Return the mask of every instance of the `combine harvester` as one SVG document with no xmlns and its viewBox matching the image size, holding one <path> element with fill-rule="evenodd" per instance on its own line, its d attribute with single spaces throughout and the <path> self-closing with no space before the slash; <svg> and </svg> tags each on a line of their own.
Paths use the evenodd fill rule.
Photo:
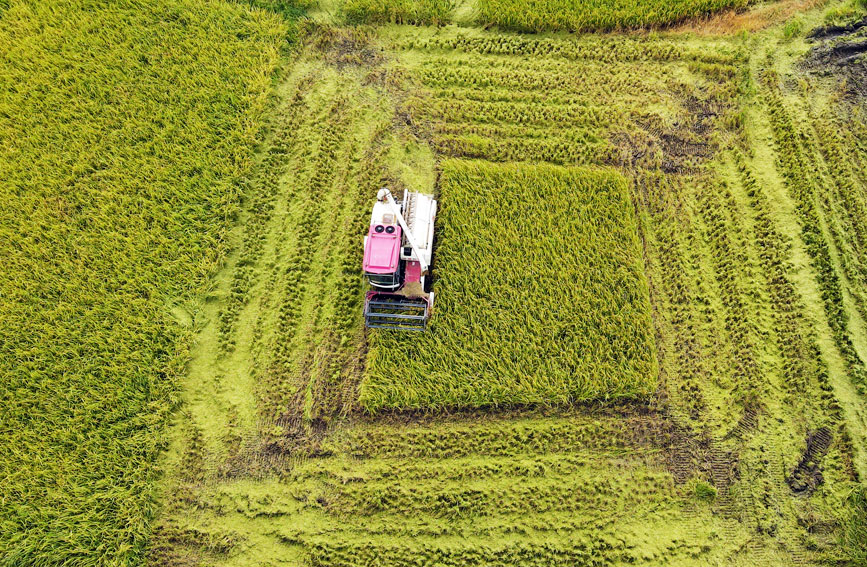
<svg viewBox="0 0 867 567">
<path fill-rule="evenodd" d="M 364 309 L 365 327 L 372 328 L 424 331 L 432 312 L 434 294 L 429 290 L 430 268 L 434 238 L 434 222 L 438 203 L 431 196 L 416 192 L 405 191 L 403 199 L 398 205 L 388 188 L 383 188 L 378 192 L 377 201 L 374 205 L 368 234 L 364 240 L 364 253 L 363 266 L 364 274 L 373 289 L 367 292 Z"/>
</svg>

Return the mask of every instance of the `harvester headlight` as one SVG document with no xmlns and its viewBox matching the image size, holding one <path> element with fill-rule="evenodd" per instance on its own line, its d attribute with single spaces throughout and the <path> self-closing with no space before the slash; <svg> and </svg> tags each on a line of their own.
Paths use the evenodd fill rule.
<svg viewBox="0 0 867 567">
<path fill-rule="evenodd" d="M 382 233 L 385 229 L 385 227 L 381 225 L 377 225 L 374 229 L 376 233 Z"/>
<path fill-rule="evenodd" d="M 387 226 L 385 229 L 386 233 L 391 234 L 393 234 L 395 231 L 395 227 L 393 226 Z"/>
</svg>

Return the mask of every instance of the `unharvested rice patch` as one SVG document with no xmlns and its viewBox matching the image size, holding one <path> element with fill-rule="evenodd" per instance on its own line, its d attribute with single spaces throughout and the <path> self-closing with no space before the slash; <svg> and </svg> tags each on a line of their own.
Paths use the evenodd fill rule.
<svg viewBox="0 0 867 567">
<path fill-rule="evenodd" d="M 145 559 L 155 511 L 157 460 L 166 443 L 163 428 L 175 406 L 193 333 L 194 300 L 208 291 L 209 278 L 226 254 L 228 231 L 244 188 L 235 182 L 249 171 L 271 80 L 288 27 L 276 17 L 229 3 L 204 0 L 120 2 L 0 0 L 0 257 L 0 423 L 0 564 L 11 566 L 60 565 L 140 565 Z M 191 454 L 185 474 L 199 476 L 200 462 Z"/>
<path fill-rule="evenodd" d="M 657 374 L 647 291 L 633 209 L 625 179 L 611 170 L 522 165 L 498 165 L 454 160 L 443 164 L 435 313 L 429 334 L 408 336 L 386 332 L 371 333 L 369 366 L 361 391 L 361 403 L 368 409 L 466 406 L 475 407 L 506 404 L 551 403 L 644 396 L 654 390 Z"/>
<path fill-rule="evenodd" d="M 526 32 L 610 30 L 664 26 L 690 18 L 709 15 L 724 9 L 742 7 L 748 4 L 747 0 L 571 0 L 480 0 L 478 22 L 488 25 L 496 25 L 504 29 Z"/>
</svg>

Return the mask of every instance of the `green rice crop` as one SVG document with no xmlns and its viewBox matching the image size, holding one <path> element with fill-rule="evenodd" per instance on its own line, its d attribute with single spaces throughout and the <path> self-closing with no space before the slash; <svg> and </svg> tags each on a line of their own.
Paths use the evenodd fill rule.
<svg viewBox="0 0 867 567">
<path fill-rule="evenodd" d="M 280 17 L 215 0 L 95 1 L 91 0 L 12 1 L 0 20 L 0 291 L 0 399 L 2 431 L 0 446 L 0 565 L 131 565 L 144 559 L 154 508 L 155 459 L 165 442 L 161 429 L 175 402 L 191 335 L 191 312 L 182 307 L 202 292 L 225 250 L 225 238 L 240 195 L 235 180 L 249 168 L 271 78 L 287 28 Z"/>
<path fill-rule="evenodd" d="M 342 7 L 343 14 L 347 22 L 351 24 L 379 24 L 390 23 L 424 25 L 442 25 L 451 22 L 451 12 L 454 6 L 451 0 L 346 0 Z"/>
<path fill-rule="evenodd" d="M 728 8 L 739 8 L 748 4 L 747 0 L 554 0 L 478 0 L 478 22 L 487 25 L 495 25 L 501 28 L 524 32 L 609 30 L 663 26 L 694 17 L 706 15 Z"/>
<path fill-rule="evenodd" d="M 368 410 L 557 402 L 647 395 L 655 389 L 657 370 L 646 280 L 644 275 L 635 215 L 625 180 L 613 170 L 568 168 L 545 165 L 495 164 L 454 160 L 444 163 L 441 180 L 441 206 L 435 274 L 436 303 L 429 333 L 420 336 L 378 331 L 371 334 L 368 368 L 361 390 L 361 402 Z"/>
</svg>

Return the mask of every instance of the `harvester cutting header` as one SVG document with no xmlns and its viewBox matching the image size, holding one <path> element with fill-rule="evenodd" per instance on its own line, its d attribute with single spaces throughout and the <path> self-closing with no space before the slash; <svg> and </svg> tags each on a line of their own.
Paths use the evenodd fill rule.
<svg viewBox="0 0 867 567">
<path fill-rule="evenodd" d="M 430 288 L 430 268 L 434 238 L 434 222 L 438 203 L 431 196 L 416 192 L 405 191 L 401 203 L 395 201 L 389 189 L 383 188 L 378 192 L 377 201 L 374 205 L 368 233 L 364 240 L 364 255 L 363 266 L 364 274 L 373 289 L 367 292 L 364 311 L 366 327 L 423 331 L 432 313 L 434 295 Z"/>
</svg>

